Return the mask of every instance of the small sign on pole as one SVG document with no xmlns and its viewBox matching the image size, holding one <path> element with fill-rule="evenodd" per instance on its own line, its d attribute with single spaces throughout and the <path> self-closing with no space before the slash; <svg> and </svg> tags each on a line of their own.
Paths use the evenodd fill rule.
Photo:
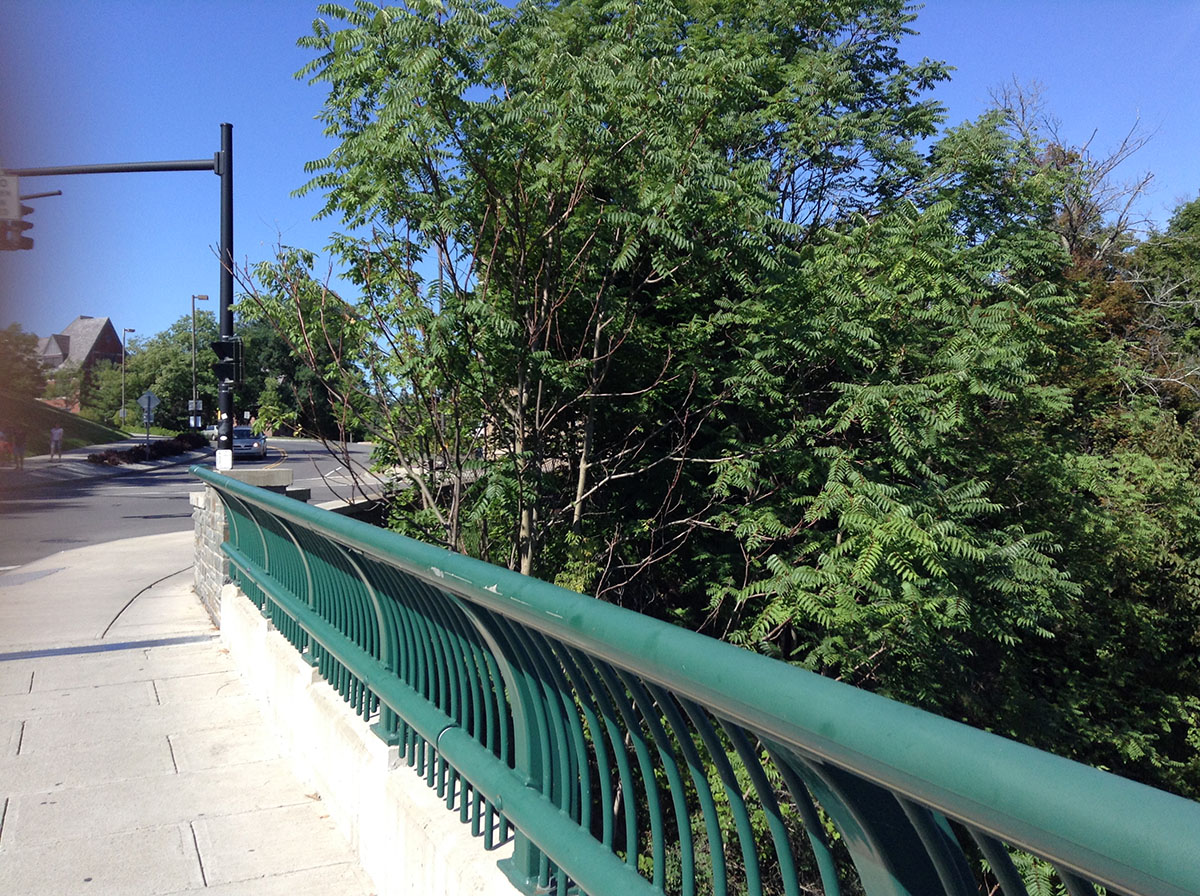
<svg viewBox="0 0 1200 896">
<path fill-rule="evenodd" d="M 161 403 L 159 398 L 152 392 L 148 390 L 137 399 L 138 404 L 143 410 L 143 421 L 146 428 L 145 448 L 147 460 L 150 460 L 150 426 L 154 419 L 154 412 L 156 407 Z"/>
<path fill-rule="evenodd" d="M 19 196 L 19 177 L 0 172 L 0 220 L 20 220 L 21 216 Z"/>
</svg>

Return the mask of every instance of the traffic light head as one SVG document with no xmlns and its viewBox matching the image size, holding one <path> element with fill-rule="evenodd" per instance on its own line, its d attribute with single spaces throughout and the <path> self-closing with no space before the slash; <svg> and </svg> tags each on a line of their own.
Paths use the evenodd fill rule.
<svg viewBox="0 0 1200 896">
<path fill-rule="evenodd" d="M 19 208 L 22 218 L 5 222 L 3 226 L 3 238 L 0 242 L 0 248 L 7 250 L 23 250 L 32 249 L 34 240 L 24 234 L 33 227 L 32 223 L 24 220 L 24 216 L 30 214 L 34 211 L 33 207 L 21 204 Z"/>
<path fill-rule="evenodd" d="M 212 367 L 219 385 L 236 385 L 242 382 L 243 363 L 242 358 L 242 341 L 236 337 L 227 337 L 211 343 L 212 348 L 218 359 Z"/>
<path fill-rule="evenodd" d="M 33 207 L 21 204 L 20 209 L 22 219 L 12 223 L 12 229 L 15 230 L 15 249 L 21 250 L 32 249 L 33 245 L 33 239 L 25 235 L 25 232 L 32 228 L 33 224 L 24 220 L 24 216 L 30 214 L 34 211 Z"/>
</svg>

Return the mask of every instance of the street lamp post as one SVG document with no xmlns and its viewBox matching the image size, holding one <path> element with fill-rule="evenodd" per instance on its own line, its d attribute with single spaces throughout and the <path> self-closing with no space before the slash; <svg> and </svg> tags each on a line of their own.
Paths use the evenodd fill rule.
<svg viewBox="0 0 1200 896">
<path fill-rule="evenodd" d="M 137 332 L 132 328 L 123 328 L 122 335 L 122 395 L 121 410 L 120 414 L 122 428 L 126 425 L 125 377 L 126 365 L 126 334 Z"/>
<path fill-rule="evenodd" d="M 192 303 L 192 405 L 189 416 L 189 421 L 193 428 L 199 428 L 199 415 L 197 384 L 197 359 L 196 336 L 196 301 L 207 301 L 209 297 L 205 294 L 195 295 L 191 295 Z"/>
</svg>

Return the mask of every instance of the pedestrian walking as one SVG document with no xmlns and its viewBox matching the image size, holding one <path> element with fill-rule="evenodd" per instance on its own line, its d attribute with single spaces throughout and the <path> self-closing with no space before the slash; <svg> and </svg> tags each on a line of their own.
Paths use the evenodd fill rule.
<svg viewBox="0 0 1200 896">
<path fill-rule="evenodd" d="M 57 457 L 60 461 L 62 457 L 62 451 L 63 429 L 61 425 L 55 425 L 50 430 L 50 458 L 52 462 Z"/>
<path fill-rule="evenodd" d="M 26 448 L 26 434 L 23 427 L 19 426 L 14 428 L 11 437 L 15 469 L 19 470 L 23 469 L 23 465 Z"/>
</svg>

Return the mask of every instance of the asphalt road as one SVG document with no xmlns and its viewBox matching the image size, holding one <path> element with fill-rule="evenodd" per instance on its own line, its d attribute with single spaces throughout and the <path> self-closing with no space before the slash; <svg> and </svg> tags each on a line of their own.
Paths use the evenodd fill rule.
<svg viewBox="0 0 1200 896">
<path fill-rule="evenodd" d="M 351 504 L 363 500 L 367 493 L 373 494 L 379 483 L 369 477 L 363 482 L 365 468 L 369 460 L 370 449 L 368 445 L 355 444 L 349 445 L 349 458 L 335 456 L 322 444 L 312 440 L 275 438 L 268 441 L 268 456 L 264 461 L 237 460 L 239 465 L 269 467 L 283 466 L 293 471 L 293 486 L 310 488 L 312 493 L 310 503 L 320 504 L 335 500 Z M 357 476 L 351 473 L 351 467 L 357 471 Z"/>
<path fill-rule="evenodd" d="M 132 537 L 182 531 L 192 527 L 189 493 L 199 490 L 199 482 L 189 474 L 187 464 L 129 473 L 105 479 L 57 482 L 0 495 L 0 573 L 64 550 Z M 285 466 L 293 471 L 295 485 L 312 489 L 311 503 L 360 500 L 363 492 L 355 487 L 342 459 L 335 458 L 317 442 L 294 439 L 270 439 L 267 459 L 260 461 L 238 460 L 238 466 Z M 350 454 L 356 462 L 366 463 L 369 446 L 354 445 Z"/>
</svg>

